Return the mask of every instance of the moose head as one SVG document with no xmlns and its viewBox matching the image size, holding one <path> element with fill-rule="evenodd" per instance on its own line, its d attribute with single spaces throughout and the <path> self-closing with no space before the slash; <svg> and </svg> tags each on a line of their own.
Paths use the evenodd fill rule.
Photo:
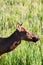
<svg viewBox="0 0 43 65">
<path fill-rule="evenodd" d="M 21 25 L 23 24 L 17 24 L 17 30 L 21 40 L 29 41 L 36 42 L 39 40 L 39 37 L 32 32 L 26 29 Z"/>
</svg>

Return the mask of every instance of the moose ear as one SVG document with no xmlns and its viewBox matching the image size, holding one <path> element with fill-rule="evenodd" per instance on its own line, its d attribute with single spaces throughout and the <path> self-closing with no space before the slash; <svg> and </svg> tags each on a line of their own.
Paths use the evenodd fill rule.
<svg viewBox="0 0 43 65">
<path fill-rule="evenodd" d="M 20 32 L 21 30 L 21 26 L 23 25 L 18 23 L 17 26 L 17 28 Z"/>
</svg>

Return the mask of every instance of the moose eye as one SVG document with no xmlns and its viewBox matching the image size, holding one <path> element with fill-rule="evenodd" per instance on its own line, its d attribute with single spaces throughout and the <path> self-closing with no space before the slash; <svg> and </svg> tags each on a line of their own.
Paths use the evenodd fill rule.
<svg viewBox="0 0 43 65">
<path fill-rule="evenodd" d="M 28 34 L 26 32 L 23 33 Z"/>
</svg>

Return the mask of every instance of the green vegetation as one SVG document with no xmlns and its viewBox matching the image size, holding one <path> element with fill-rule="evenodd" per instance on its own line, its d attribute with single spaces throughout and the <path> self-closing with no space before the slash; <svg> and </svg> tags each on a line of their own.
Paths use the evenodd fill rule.
<svg viewBox="0 0 43 65">
<path fill-rule="evenodd" d="M 10 36 L 16 29 L 16 25 L 19 21 L 19 23 L 23 23 L 23 26 L 27 29 L 32 31 L 36 34 L 39 35 L 40 39 L 41 40 L 36 43 L 23 41 L 21 43 L 16 49 L 9 53 L 4 54 L 0 59 L 0 65 L 43 65 L 43 0 L 0 0 L 0 36 L 5 37 Z"/>
</svg>

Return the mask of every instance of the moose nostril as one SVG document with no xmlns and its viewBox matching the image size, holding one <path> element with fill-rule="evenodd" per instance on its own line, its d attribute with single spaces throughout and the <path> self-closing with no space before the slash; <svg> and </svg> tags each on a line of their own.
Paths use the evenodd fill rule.
<svg viewBox="0 0 43 65">
<path fill-rule="evenodd" d="M 41 38 L 37 37 L 33 37 L 32 40 L 33 38 L 33 42 L 36 42 Z"/>
</svg>

